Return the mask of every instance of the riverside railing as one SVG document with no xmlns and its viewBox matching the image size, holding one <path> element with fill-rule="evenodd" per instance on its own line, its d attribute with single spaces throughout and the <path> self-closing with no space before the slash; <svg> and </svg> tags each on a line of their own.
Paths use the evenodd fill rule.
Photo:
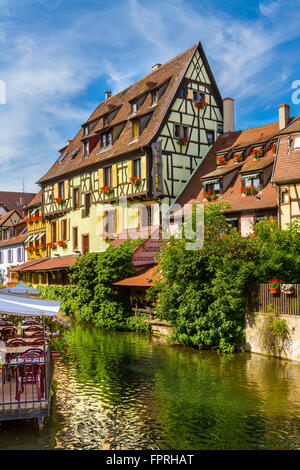
<svg viewBox="0 0 300 470">
<path fill-rule="evenodd" d="M 300 315 L 300 284 L 293 284 L 293 289 L 292 293 L 285 293 L 281 288 L 278 293 L 272 294 L 269 289 L 269 284 L 262 283 L 252 286 L 249 290 L 249 304 L 248 304 L 250 311 L 255 312 L 269 312 L 270 307 L 279 314 L 294 315 Z"/>
</svg>

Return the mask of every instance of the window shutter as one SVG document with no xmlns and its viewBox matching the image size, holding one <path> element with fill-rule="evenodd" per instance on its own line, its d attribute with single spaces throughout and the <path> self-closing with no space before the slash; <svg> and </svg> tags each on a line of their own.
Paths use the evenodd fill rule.
<svg viewBox="0 0 300 470">
<path fill-rule="evenodd" d="M 118 185 L 117 169 L 117 165 L 115 164 L 113 165 L 112 166 L 112 181 L 113 187 L 117 187 Z"/>
<path fill-rule="evenodd" d="M 69 180 L 65 180 L 64 183 L 64 189 L 65 195 L 65 199 L 68 199 L 69 197 Z"/>
<path fill-rule="evenodd" d="M 58 183 L 55 183 L 54 186 L 54 198 L 58 198 Z"/>
<path fill-rule="evenodd" d="M 128 181 L 132 175 L 132 160 L 129 160 L 127 163 L 127 169 Z"/>
<path fill-rule="evenodd" d="M 70 238 L 70 218 L 68 218 L 67 221 L 67 239 L 69 242 Z"/>
<path fill-rule="evenodd" d="M 51 242 L 51 224 L 48 222 L 46 226 L 46 244 Z"/>
<path fill-rule="evenodd" d="M 142 156 L 141 159 L 141 179 L 146 179 L 146 156 Z"/>
<path fill-rule="evenodd" d="M 192 99 L 193 101 L 193 89 L 188 88 L 187 91 L 187 95 L 188 99 Z"/>
<path fill-rule="evenodd" d="M 99 192 L 102 187 L 103 187 L 104 183 L 104 175 L 103 168 L 99 168 L 101 169 L 98 169 L 98 176 L 99 188 Z"/>
<path fill-rule="evenodd" d="M 210 104 L 210 95 L 209 94 L 205 94 L 205 102 L 208 104 Z"/>
<path fill-rule="evenodd" d="M 58 220 L 56 223 L 56 240 L 59 241 L 61 240 L 60 235 L 61 237 L 60 230 L 60 223 Z"/>
</svg>

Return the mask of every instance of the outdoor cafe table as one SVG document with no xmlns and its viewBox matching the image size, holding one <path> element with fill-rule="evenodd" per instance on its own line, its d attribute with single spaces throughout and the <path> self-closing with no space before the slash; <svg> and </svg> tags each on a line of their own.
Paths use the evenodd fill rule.
<svg viewBox="0 0 300 470">
<path fill-rule="evenodd" d="M 22 346 L 10 347 L 6 348 L 6 354 L 21 354 L 27 351 L 30 351 L 30 345 L 26 346 Z M 40 349 L 42 352 L 43 350 L 43 346 L 34 346 L 34 349 Z M 12 361 L 9 361 L 9 365 L 11 362 Z"/>
</svg>

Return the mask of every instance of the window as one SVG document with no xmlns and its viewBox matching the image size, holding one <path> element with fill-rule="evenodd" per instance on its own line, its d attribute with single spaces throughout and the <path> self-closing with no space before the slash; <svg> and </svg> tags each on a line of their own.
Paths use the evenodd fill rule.
<svg viewBox="0 0 300 470">
<path fill-rule="evenodd" d="M 186 126 L 175 124 L 174 129 L 174 137 L 176 138 L 185 137 L 183 138 L 188 138 L 189 130 L 188 126 Z"/>
<path fill-rule="evenodd" d="M 75 188 L 73 191 L 73 204 L 74 210 L 78 209 L 80 205 L 79 196 L 79 188 Z"/>
<path fill-rule="evenodd" d="M 13 262 L 13 250 L 9 249 L 11 250 L 8 250 L 8 262 L 11 263 Z"/>
<path fill-rule="evenodd" d="M 57 240 L 56 235 L 57 237 L 56 232 L 56 222 L 52 222 L 51 225 L 51 241 L 54 243 L 56 243 Z"/>
<path fill-rule="evenodd" d="M 84 126 L 84 135 L 88 135 L 89 133 L 89 126 Z"/>
<path fill-rule="evenodd" d="M 194 90 L 193 93 L 193 100 L 194 102 L 198 102 L 202 100 L 205 100 L 205 96 L 204 93 L 197 91 Z"/>
<path fill-rule="evenodd" d="M 110 166 L 104 168 L 104 186 L 108 186 L 112 187 L 112 167 Z"/>
<path fill-rule="evenodd" d="M 106 211 L 104 213 L 104 218 L 103 220 L 104 224 L 103 228 L 104 230 L 104 234 L 113 233 L 117 232 L 116 231 L 116 220 L 117 214 L 115 209 L 110 209 L 112 210 Z"/>
<path fill-rule="evenodd" d="M 73 227 L 72 231 L 73 237 L 73 250 L 79 249 L 78 248 L 78 227 Z"/>
<path fill-rule="evenodd" d="M 289 203 L 289 194 L 287 189 L 285 189 L 281 191 L 281 202 L 282 204 L 286 204 Z"/>
<path fill-rule="evenodd" d="M 209 145 L 213 145 L 215 138 L 214 131 L 208 130 L 207 129 L 206 134 L 207 140 Z"/>
<path fill-rule="evenodd" d="M 133 128 L 133 137 L 135 138 L 139 136 L 139 121 L 138 119 L 134 119 L 132 124 Z"/>
<path fill-rule="evenodd" d="M 184 98 L 185 98 L 186 94 L 186 90 L 185 87 L 182 87 L 179 92 L 179 97 Z"/>
<path fill-rule="evenodd" d="M 23 260 L 23 251 L 21 247 L 20 246 L 17 250 L 17 261 L 20 262 Z"/>
<path fill-rule="evenodd" d="M 131 113 L 136 113 L 138 108 L 137 101 L 133 101 L 131 104 Z"/>
<path fill-rule="evenodd" d="M 154 91 L 152 93 L 152 104 L 156 104 L 158 101 L 158 90 Z"/>
<path fill-rule="evenodd" d="M 258 174 L 244 175 L 242 177 L 242 187 L 251 186 L 255 186 L 253 187 L 257 190 L 260 190 L 262 181 L 261 180 L 261 176 L 258 172 Z"/>
<path fill-rule="evenodd" d="M 67 239 L 67 220 L 65 219 L 61 221 L 61 239 L 62 241 L 66 241 Z"/>
<path fill-rule="evenodd" d="M 107 115 L 103 117 L 103 125 L 105 128 L 108 124 L 108 116 Z"/>
<path fill-rule="evenodd" d="M 87 141 L 85 141 L 83 145 L 84 149 L 83 154 L 84 152 L 84 156 L 87 156 L 89 153 L 89 142 Z"/>
<path fill-rule="evenodd" d="M 217 132 L 221 134 L 223 133 L 223 125 L 222 124 L 218 124 L 217 127 Z"/>
<path fill-rule="evenodd" d="M 87 194 L 85 194 L 85 215 L 88 216 L 90 215 L 91 199 L 91 194 L 89 193 Z"/>
<path fill-rule="evenodd" d="M 140 158 L 138 159 L 133 160 L 133 176 L 135 176 L 139 178 L 141 178 L 141 160 Z"/>
<path fill-rule="evenodd" d="M 110 132 L 108 132 L 101 135 L 100 143 L 101 147 L 101 148 L 105 148 L 112 145 L 112 133 Z"/>
<path fill-rule="evenodd" d="M 212 181 L 208 181 L 204 182 L 204 186 L 206 194 L 209 191 L 213 191 L 217 194 L 220 194 L 221 185 L 220 184 L 220 180 L 210 180 Z"/>
<path fill-rule="evenodd" d="M 3 259 L 3 253 L 4 252 L 0 251 L 0 263 L 2 264 L 4 260 Z"/>
<path fill-rule="evenodd" d="M 60 182 L 58 184 L 58 196 L 62 198 L 66 197 L 65 196 L 64 185 L 64 181 Z"/>
</svg>

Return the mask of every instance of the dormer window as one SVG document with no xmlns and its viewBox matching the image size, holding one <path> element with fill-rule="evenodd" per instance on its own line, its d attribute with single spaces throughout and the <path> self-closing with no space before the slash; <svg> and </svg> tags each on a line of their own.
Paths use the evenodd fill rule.
<svg viewBox="0 0 300 470">
<path fill-rule="evenodd" d="M 103 119 L 103 127 L 106 127 L 108 124 L 108 116 L 104 116 Z"/>
<path fill-rule="evenodd" d="M 84 126 L 84 135 L 88 135 L 89 133 L 89 126 L 87 125 L 88 126 Z"/>
<path fill-rule="evenodd" d="M 101 148 L 105 148 L 111 146 L 112 144 L 112 135 L 111 131 L 109 132 L 107 132 L 101 135 L 101 141 L 100 139 L 101 144 Z"/>
<path fill-rule="evenodd" d="M 133 101 L 131 104 L 131 113 L 136 113 L 138 108 L 137 101 Z"/>
<path fill-rule="evenodd" d="M 217 198 L 221 191 L 221 186 L 219 178 L 214 180 L 204 181 L 203 184 L 204 184 L 205 198 L 210 201 Z"/>
<path fill-rule="evenodd" d="M 261 175 L 260 173 L 256 173 L 254 174 L 242 175 L 242 193 L 251 195 L 256 193 L 260 191 L 262 188 L 262 180 Z"/>
<path fill-rule="evenodd" d="M 139 135 L 139 121 L 138 119 L 134 119 L 132 123 L 133 131 L 133 138 L 137 138 Z"/>
<path fill-rule="evenodd" d="M 154 91 L 152 93 L 152 104 L 156 104 L 158 101 L 158 90 Z"/>
<path fill-rule="evenodd" d="M 83 152 L 84 156 L 88 156 L 89 152 L 89 143 L 87 139 L 83 144 L 84 150 L 83 148 Z"/>
</svg>

